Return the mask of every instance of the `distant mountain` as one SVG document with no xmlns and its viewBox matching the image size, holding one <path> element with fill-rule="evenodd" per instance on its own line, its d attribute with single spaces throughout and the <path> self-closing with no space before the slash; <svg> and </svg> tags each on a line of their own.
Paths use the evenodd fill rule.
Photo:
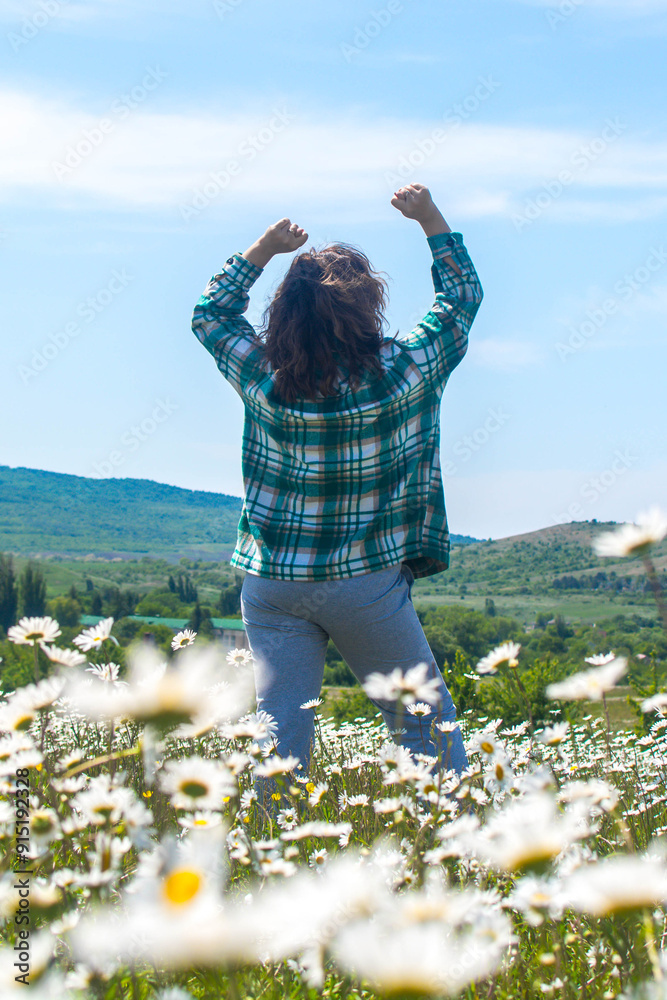
<svg viewBox="0 0 667 1000">
<path fill-rule="evenodd" d="M 241 497 L 184 489 L 143 479 L 96 479 L 32 469 L 0 466 L 0 550 L 22 556 L 69 555 L 94 555 L 105 558 L 139 558 L 143 555 L 175 559 L 179 558 L 229 560 L 236 544 L 238 523 L 243 501 Z M 451 535 L 452 545 L 468 545 L 480 540 L 468 536 Z"/>
</svg>

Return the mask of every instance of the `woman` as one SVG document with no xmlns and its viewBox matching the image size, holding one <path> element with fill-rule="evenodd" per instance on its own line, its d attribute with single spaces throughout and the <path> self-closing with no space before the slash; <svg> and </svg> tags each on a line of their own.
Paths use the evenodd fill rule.
<svg viewBox="0 0 667 1000">
<path fill-rule="evenodd" d="M 432 274 L 436 295 L 432 309 L 405 340 L 383 339 L 386 286 L 361 251 L 342 243 L 296 255 L 266 312 L 263 340 L 244 317 L 250 287 L 275 254 L 293 252 L 305 244 L 309 234 L 286 218 L 273 225 L 243 254 L 235 253 L 209 283 L 194 310 L 192 329 L 245 403 L 242 467 L 246 492 L 231 565 L 246 570 L 241 593 L 242 615 L 254 661 L 258 707 L 275 718 L 278 752 L 298 757 L 307 769 L 313 733 L 313 712 L 302 705 L 319 697 L 329 637 L 361 683 L 372 673 L 390 674 L 426 664 L 415 696 L 433 702 L 433 710 L 423 718 L 401 709 L 375 677 L 373 700 L 391 731 L 403 730 L 401 742 L 412 752 L 440 756 L 441 766 L 461 772 L 467 761 L 451 697 L 437 666 L 410 598 L 413 580 L 443 571 L 449 566 L 449 539 L 439 461 L 439 412 L 444 385 L 467 350 L 468 332 L 484 295 L 460 233 L 453 233 L 423 184 L 408 184 L 395 193 L 390 204 L 422 226 L 433 255 Z"/>
</svg>

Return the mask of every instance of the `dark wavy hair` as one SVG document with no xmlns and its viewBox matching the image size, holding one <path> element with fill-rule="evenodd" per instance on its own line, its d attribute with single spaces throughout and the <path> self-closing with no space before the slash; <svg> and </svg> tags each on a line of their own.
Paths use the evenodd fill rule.
<svg viewBox="0 0 667 1000">
<path fill-rule="evenodd" d="M 349 386 L 356 391 L 364 369 L 375 370 L 378 376 L 384 372 L 379 356 L 386 321 L 384 315 L 387 299 L 387 284 L 373 268 L 363 252 L 348 244 L 334 243 L 318 251 L 313 248 L 295 257 L 263 316 L 262 341 L 263 354 L 276 373 L 275 388 L 280 398 L 287 404 L 299 398 L 315 399 L 317 391 L 326 396 L 336 393 L 333 384 L 341 364 L 349 373 Z"/>
</svg>

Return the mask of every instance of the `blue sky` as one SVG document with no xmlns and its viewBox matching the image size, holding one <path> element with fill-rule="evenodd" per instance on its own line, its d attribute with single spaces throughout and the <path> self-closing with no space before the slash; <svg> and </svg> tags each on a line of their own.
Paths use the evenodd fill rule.
<svg viewBox="0 0 667 1000">
<path fill-rule="evenodd" d="M 432 305 L 430 253 L 418 225 L 402 218 L 389 204 L 397 176 L 427 184 L 452 229 L 462 234 L 486 294 L 472 329 L 469 352 L 449 381 L 442 404 L 441 458 L 450 531 L 499 538 L 569 520 L 629 520 L 667 494 L 667 462 L 664 449 L 667 292 L 667 138 L 665 127 L 667 0 L 385 0 L 328 4 L 267 0 L 0 0 L 0 236 L 3 378 L 1 463 L 90 476 L 136 477 L 241 496 L 242 402 L 189 330 L 193 307 L 208 280 L 232 252 L 245 250 L 267 225 L 286 215 L 306 228 L 315 246 L 334 239 L 357 244 L 390 279 L 389 334 L 408 331 Z M 286 267 L 287 257 L 277 257 L 254 286 L 248 318 L 257 322 Z"/>
</svg>

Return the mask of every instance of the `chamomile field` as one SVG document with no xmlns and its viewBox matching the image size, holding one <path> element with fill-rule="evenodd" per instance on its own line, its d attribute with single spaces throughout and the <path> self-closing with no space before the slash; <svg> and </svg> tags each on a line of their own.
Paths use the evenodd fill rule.
<svg viewBox="0 0 667 1000">
<path fill-rule="evenodd" d="M 4 944 L 0 953 L 2 997 L 22 991 L 35 998 L 270 998 L 493 997 L 627 998 L 657 1000 L 665 996 L 667 915 L 667 693 L 642 699 L 643 726 L 620 727 L 615 702 L 627 697 L 627 658 L 610 651 L 587 657 L 580 670 L 546 686 L 552 723 L 536 724 L 519 642 L 504 642 L 477 660 L 475 677 L 503 676 L 525 702 L 525 719 L 517 724 L 464 712 L 456 722 L 438 721 L 437 698 L 425 664 L 367 678 L 367 694 L 419 719 L 420 730 L 431 735 L 439 754 L 411 753 L 376 720 L 363 717 L 337 725 L 317 699 L 300 708 L 313 713 L 315 738 L 309 763 L 277 753 L 274 719 L 254 706 L 251 653 L 246 648 L 229 651 L 187 629 L 175 636 L 168 656 L 151 644 L 130 645 L 122 672 L 115 660 L 114 619 L 106 618 L 64 643 L 57 620 L 26 617 L 7 631 L 10 643 L 32 649 L 35 682 L 4 694 L 0 708 L 2 874 L 0 884 Z M 597 544 L 644 556 L 667 527 L 655 514 L 651 523 L 610 533 Z M 449 751 L 456 728 L 464 738 L 468 766 L 452 769 Z M 564 717 L 573 702 L 599 707 L 572 722 Z"/>
</svg>

